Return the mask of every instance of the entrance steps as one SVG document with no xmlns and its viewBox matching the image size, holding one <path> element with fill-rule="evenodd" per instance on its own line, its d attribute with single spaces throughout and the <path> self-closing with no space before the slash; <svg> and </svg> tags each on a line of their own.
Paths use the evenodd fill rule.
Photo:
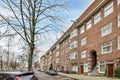
<svg viewBox="0 0 120 80">
<path fill-rule="evenodd" d="M 97 74 L 97 67 L 94 67 L 94 68 L 91 73 L 88 73 L 89 76 L 96 76 Z"/>
</svg>

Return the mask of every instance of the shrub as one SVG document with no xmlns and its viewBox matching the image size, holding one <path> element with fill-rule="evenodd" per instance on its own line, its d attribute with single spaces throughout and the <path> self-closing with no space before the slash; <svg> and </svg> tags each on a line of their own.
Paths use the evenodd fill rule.
<svg viewBox="0 0 120 80">
<path fill-rule="evenodd" d="M 118 68 L 114 71 L 114 76 L 120 78 L 120 67 Z"/>
</svg>

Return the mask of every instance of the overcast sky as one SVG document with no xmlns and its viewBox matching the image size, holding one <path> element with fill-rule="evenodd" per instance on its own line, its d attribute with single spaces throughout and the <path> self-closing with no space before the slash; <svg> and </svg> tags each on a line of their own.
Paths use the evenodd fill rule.
<svg viewBox="0 0 120 80">
<path fill-rule="evenodd" d="M 69 25 L 73 25 L 72 24 L 71 20 L 75 21 L 86 9 L 94 0 L 68 0 L 70 4 L 69 8 L 67 9 L 69 9 L 67 13 L 66 11 L 66 15 L 64 15 L 65 19 L 64 25 L 62 26 L 64 26 L 63 30 L 65 31 L 71 26 Z M 53 34 L 51 35 L 54 36 L 56 37 L 52 37 L 50 40 L 44 40 L 43 38 L 43 41 L 46 41 L 40 45 L 43 45 L 41 46 L 42 54 L 41 52 L 40 56 L 44 54 L 46 50 L 47 51 L 50 47 L 51 46 L 55 43 L 56 39 L 57 41 L 56 36 Z M 20 50 L 17 48 L 18 46 L 14 44 L 13 48 L 12 46 L 13 49 L 11 50 L 13 50 L 18 53 L 19 53 Z M 4 40 L 0 40 L 0 46 L 4 46 L 5 48 L 6 42 L 5 40 Z M 4 13 L 8 15 L 8 14 L 4 9 L 0 8 L 0 13 Z M 59 33 L 56 35 L 60 37 L 60 36 L 63 34 Z"/>
</svg>

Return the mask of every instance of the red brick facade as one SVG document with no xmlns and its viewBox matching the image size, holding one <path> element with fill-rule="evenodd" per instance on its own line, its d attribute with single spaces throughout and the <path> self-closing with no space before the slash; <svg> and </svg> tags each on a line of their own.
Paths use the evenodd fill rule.
<svg viewBox="0 0 120 80">
<path fill-rule="evenodd" d="M 119 43 L 118 38 L 120 35 L 120 28 L 118 25 L 120 21 L 118 21 L 118 16 L 120 13 L 120 3 L 118 3 L 119 0 L 95 0 L 88 8 L 78 19 L 79 23 L 74 23 L 59 40 L 54 44 L 52 48 L 49 49 L 49 52 L 51 52 L 52 60 L 53 66 L 54 64 L 54 69 L 65 72 L 73 72 L 81 74 L 96 75 L 103 75 L 106 71 L 107 73 L 107 75 L 111 77 L 113 74 L 114 70 L 118 67 L 119 63 L 120 53 L 120 48 L 118 48 Z M 84 26 L 84 32 L 82 33 L 81 34 L 82 28 L 80 28 Z M 73 43 L 75 44 L 73 48 L 72 42 Z M 77 35 L 75 35 L 76 33 L 75 29 L 76 31 L 77 29 Z M 58 50 L 57 48 L 56 50 L 58 44 L 59 46 Z M 58 53 L 60 54 L 56 56 L 56 53 Z M 74 36 L 71 36 L 73 35 L 72 32 L 74 33 Z M 95 18 L 96 20 L 98 22 L 95 22 Z M 98 16 L 95 16 L 97 15 L 98 13 Z M 59 61 L 57 60 L 58 58 L 59 60 Z M 78 42 L 73 42 L 76 41 Z"/>
</svg>

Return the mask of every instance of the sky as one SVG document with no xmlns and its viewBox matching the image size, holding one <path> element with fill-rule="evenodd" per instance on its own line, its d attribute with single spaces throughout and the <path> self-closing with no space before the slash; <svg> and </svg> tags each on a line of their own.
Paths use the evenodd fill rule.
<svg viewBox="0 0 120 80">
<path fill-rule="evenodd" d="M 68 0 L 69 4 L 68 10 L 69 11 L 65 12 L 64 18 L 65 20 L 63 21 L 65 21 L 63 25 L 64 26 L 63 31 L 66 31 L 71 26 L 73 22 L 71 22 L 71 20 L 75 21 L 76 19 L 80 17 L 80 16 L 90 5 L 94 0 Z M 45 53 L 56 41 L 62 34 L 60 31 L 58 34 L 57 32 L 57 38 L 53 33 L 52 36 L 52 38 L 48 40 L 49 39 L 43 39 L 44 43 L 40 44 L 42 45 L 40 49 L 42 50 L 39 56 L 42 56 L 44 53 L 45 55 Z M 14 52 L 20 53 L 19 46 L 15 45 L 16 44 L 18 43 L 15 43 L 14 46 L 13 45 L 12 50 L 14 50 Z M 4 9 L 0 7 L 0 13 L 4 13 L 2 14 L 8 15 L 8 13 L 11 15 L 11 13 L 5 11 Z M 3 40 L 0 40 L 0 46 L 4 46 L 5 48 L 6 42 L 3 38 Z M 54 38 L 53 36 L 54 35 Z"/>
</svg>

